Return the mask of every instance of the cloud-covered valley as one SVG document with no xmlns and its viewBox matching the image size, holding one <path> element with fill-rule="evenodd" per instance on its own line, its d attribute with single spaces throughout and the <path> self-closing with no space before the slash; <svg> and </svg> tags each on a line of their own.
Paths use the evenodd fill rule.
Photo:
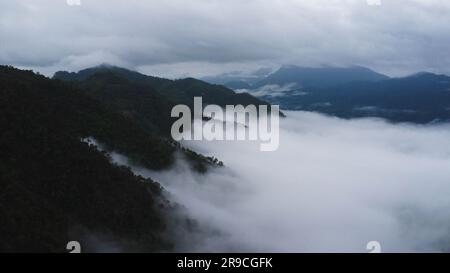
<svg viewBox="0 0 450 273">
<path fill-rule="evenodd" d="M 306 112 L 288 112 L 288 118 L 281 120 L 279 151 L 273 152 L 260 152 L 258 143 L 216 141 L 218 142 L 192 141 L 184 144 L 200 152 L 219 157 L 227 167 L 213 170 L 205 175 L 195 173 L 181 160 L 174 169 L 163 172 L 152 172 L 135 167 L 136 172 L 160 181 L 170 194 L 170 198 L 184 206 L 189 216 L 196 221 L 204 232 L 190 234 L 183 230 L 177 230 L 179 249 L 183 251 L 216 251 L 335 252 L 366 252 L 366 244 L 370 241 L 380 241 L 383 251 L 446 251 L 450 236 L 450 125 L 419 126 L 407 124 L 390 124 L 383 121 L 370 119 L 344 120 Z"/>
</svg>

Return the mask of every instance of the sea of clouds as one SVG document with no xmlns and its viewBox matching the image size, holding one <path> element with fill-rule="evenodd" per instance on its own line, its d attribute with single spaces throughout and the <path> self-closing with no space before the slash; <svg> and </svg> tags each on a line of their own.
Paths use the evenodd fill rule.
<svg viewBox="0 0 450 273">
<path fill-rule="evenodd" d="M 261 152 L 257 142 L 216 141 L 189 141 L 182 144 L 202 153 L 215 156 L 224 161 L 226 167 L 214 169 L 204 175 L 193 172 L 181 159 L 173 169 L 161 173 L 135 168 L 136 172 L 160 181 L 170 194 L 170 198 L 185 207 L 186 213 L 199 224 L 200 230 L 191 233 L 181 229 L 175 232 L 180 251 L 293 252 L 365 252 L 368 241 L 378 241 L 386 252 L 406 251 L 411 252 L 450 251 L 450 125 L 431 125 L 391 124 L 381 120 L 369 119 L 345 120 L 307 112 L 286 112 L 288 117 L 281 120 L 279 149 L 274 152 Z"/>
</svg>

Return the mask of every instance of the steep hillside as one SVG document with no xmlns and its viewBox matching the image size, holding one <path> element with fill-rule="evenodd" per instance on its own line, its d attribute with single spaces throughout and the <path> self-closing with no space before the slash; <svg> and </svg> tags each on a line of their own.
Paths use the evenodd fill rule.
<svg viewBox="0 0 450 273">
<path fill-rule="evenodd" d="M 65 85 L 27 71 L 22 71 L 9 67 L 0 67 L 0 124 L 2 131 L 0 138 L 0 219 L 8 219 L 0 224 L 0 251 L 64 252 L 67 241 L 75 239 L 81 241 L 85 251 L 95 251 L 114 242 L 116 250 L 145 251 L 158 251 L 170 249 L 171 242 L 165 239 L 166 220 L 171 210 L 167 200 L 162 196 L 159 184 L 151 180 L 135 176 L 129 169 L 112 165 L 106 156 L 82 141 L 83 137 L 91 136 L 115 150 L 123 152 L 147 166 L 158 169 L 168 166 L 173 160 L 173 147 L 160 139 L 151 137 L 127 119 L 105 109 L 96 101 Z"/>
</svg>

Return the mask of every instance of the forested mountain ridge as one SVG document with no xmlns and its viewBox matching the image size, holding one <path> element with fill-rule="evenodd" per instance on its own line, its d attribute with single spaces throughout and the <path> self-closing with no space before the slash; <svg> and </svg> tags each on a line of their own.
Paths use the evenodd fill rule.
<svg viewBox="0 0 450 273">
<path fill-rule="evenodd" d="M 164 228 L 164 222 L 158 208 L 158 202 L 164 203 L 158 183 L 134 176 L 129 170 L 112 165 L 105 156 L 92 147 L 80 141 L 83 136 L 95 135 L 100 140 L 116 124 L 108 122 L 116 115 L 101 110 L 98 103 L 60 84 L 30 72 L 17 70 L 9 67 L 0 67 L 0 123 L 3 131 L 0 138 L 1 156 L 0 166 L 1 184 L 0 213 L 3 220 L 0 230 L 2 237 L 1 251 L 65 251 L 65 245 L 70 239 L 70 234 L 81 228 L 93 233 L 111 234 L 114 239 L 140 240 L 148 249 L 159 248 L 158 235 Z M 171 159 L 167 157 L 161 157 L 161 162 L 153 162 L 151 165 L 160 167 L 169 163 Z M 119 115 L 114 121 L 126 126 Z M 77 234 L 77 239 L 90 234 Z M 125 132 L 116 132 L 119 139 Z M 84 246 L 89 247 L 89 242 L 82 242 Z"/>
<path fill-rule="evenodd" d="M 139 251 L 155 251 L 170 250 L 172 242 L 166 238 L 166 218 L 171 216 L 172 207 L 162 194 L 162 188 L 157 182 L 134 175 L 129 169 L 112 164 L 107 155 L 81 140 L 87 137 L 93 137 L 109 149 L 127 155 L 133 162 L 155 170 L 167 168 L 173 163 L 176 150 L 183 151 L 199 171 L 205 171 L 208 165 L 214 166 L 213 159 L 206 158 L 191 151 L 180 148 L 178 144 L 156 134 L 151 134 L 132 119 L 112 110 L 99 101 L 85 95 L 85 92 L 60 81 L 51 80 L 43 76 L 9 67 L 0 66 L 0 124 L 2 131 L 0 138 L 0 219 L 8 219 L 0 224 L 1 252 L 18 251 L 41 252 L 64 252 L 67 241 L 75 239 L 81 241 L 85 251 L 98 251 L 102 246 L 102 241 L 113 242 L 118 250 Z"/>
<path fill-rule="evenodd" d="M 170 131 L 170 127 L 174 120 L 170 118 L 170 111 L 176 104 L 183 104 L 192 107 L 194 96 L 201 96 L 204 105 L 215 104 L 223 107 L 227 105 L 268 105 L 270 110 L 270 104 L 249 94 L 236 93 L 232 90 L 221 85 L 210 84 L 203 81 L 191 78 L 172 80 L 143 75 L 137 72 L 118 67 L 107 65 L 102 65 L 97 67 L 85 69 L 75 73 L 71 73 L 63 71 L 56 72 L 53 78 L 74 84 L 87 92 L 89 96 L 101 100 L 118 111 L 131 115 L 147 128 L 157 128 L 160 133 L 167 135 Z"/>
</svg>

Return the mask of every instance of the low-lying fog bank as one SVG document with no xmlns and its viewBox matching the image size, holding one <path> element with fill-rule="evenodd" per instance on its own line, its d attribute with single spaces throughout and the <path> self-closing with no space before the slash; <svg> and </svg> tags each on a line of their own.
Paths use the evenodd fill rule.
<svg viewBox="0 0 450 273">
<path fill-rule="evenodd" d="M 205 175 L 195 174 L 181 161 L 171 171 L 161 172 L 137 171 L 162 183 L 175 201 L 185 206 L 190 216 L 209 232 L 191 235 L 179 230 L 180 250 L 184 251 L 329 252 L 366 252 L 366 244 L 370 241 L 380 241 L 383 251 L 450 251 L 450 125 L 420 126 L 402 124 L 394 125 L 378 120 L 344 120 L 306 112 L 287 112 L 288 118 L 281 120 L 279 151 L 273 152 L 260 152 L 258 142 L 190 141 L 183 144 L 201 153 L 215 156 L 224 161 L 226 167 L 213 170 Z"/>
</svg>

